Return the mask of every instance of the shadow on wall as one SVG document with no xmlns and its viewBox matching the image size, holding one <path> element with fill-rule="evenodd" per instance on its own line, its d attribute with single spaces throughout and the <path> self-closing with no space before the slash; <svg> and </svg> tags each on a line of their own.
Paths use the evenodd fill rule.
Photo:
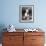
<svg viewBox="0 0 46 46">
<path fill-rule="evenodd" d="M 0 43 L 2 43 L 2 40 L 3 32 L 7 31 L 5 29 L 5 31 L 2 29 L 6 28 L 4 24 L 0 24 Z"/>
</svg>

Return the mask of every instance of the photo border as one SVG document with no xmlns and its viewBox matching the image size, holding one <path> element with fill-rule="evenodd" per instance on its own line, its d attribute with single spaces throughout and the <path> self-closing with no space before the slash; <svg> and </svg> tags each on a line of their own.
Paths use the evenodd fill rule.
<svg viewBox="0 0 46 46">
<path fill-rule="evenodd" d="M 34 5 L 19 5 L 19 22 L 23 23 L 27 23 L 34 22 Z M 22 7 L 31 7 L 32 9 L 32 20 L 28 21 L 26 20 L 22 20 Z"/>
</svg>

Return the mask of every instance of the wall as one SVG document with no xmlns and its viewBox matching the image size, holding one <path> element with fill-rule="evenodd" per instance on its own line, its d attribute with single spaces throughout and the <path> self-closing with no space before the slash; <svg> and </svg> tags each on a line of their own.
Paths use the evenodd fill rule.
<svg viewBox="0 0 46 46">
<path fill-rule="evenodd" d="M 39 0 L 35 0 L 35 2 L 32 1 L 34 0 L 26 0 L 28 1 L 24 0 L 1 0 L 1 11 L 0 20 L 0 24 L 4 24 L 6 26 L 10 24 L 12 24 L 17 28 L 27 28 L 31 27 L 29 28 L 34 27 L 39 27 L 39 25 L 42 27 L 46 28 L 46 21 L 45 23 L 46 17 L 46 12 L 45 14 L 46 10 L 46 5 L 45 7 L 46 1 L 41 0 L 43 1 Z M 20 23 L 19 20 L 19 5 L 34 5 L 34 23 Z"/>
<path fill-rule="evenodd" d="M 13 24 L 16 28 L 34 28 L 39 27 L 42 28 L 46 33 L 46 7 L 45 3 L 46 5 L 46 0 L 35 0 L 35 3 L 34 1 L 33 3 L 34 0 L 0 0 L 0 32 L 3 26 L 3 29 L 5 27 L 9 25 L 9 24 Z M 20 23 L 19 20 L 19 5 L 34 5 L 34 23 Z"/>
</svg>

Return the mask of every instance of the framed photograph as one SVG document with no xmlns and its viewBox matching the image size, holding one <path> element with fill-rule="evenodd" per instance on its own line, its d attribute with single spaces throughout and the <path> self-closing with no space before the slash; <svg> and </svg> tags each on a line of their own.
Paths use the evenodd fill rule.
<svg viewBox="0 0 46 46">
<path fill-rule="evenodd" d="M 28 22 L 34 22 L 34 5 L 20 5 L 19 8 L 19 21 L 21 22 L 25 22 L 23 23 Z"/>
</svg>

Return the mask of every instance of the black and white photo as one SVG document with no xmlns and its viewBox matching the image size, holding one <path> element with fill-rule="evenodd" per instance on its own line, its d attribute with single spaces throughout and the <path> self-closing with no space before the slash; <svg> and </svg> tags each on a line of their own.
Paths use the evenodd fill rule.
<svg viewBox="0 0 46 46">
<path fill-rule="evenodd" d="M 19 9 L 20 8 L 19 14 L 20 12 L 20 16 L 19 19 L 20 17 L 20 22 L 33 22 L 34 16 L 33 18 L 34 14 L 34 6 L 32 5 L 20 5 Z"/>
</svg>

